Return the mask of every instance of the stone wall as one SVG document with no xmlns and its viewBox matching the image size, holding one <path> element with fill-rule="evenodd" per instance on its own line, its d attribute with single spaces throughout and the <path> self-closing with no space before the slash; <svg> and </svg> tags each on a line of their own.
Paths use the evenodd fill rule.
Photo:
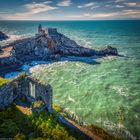
<svg viewBox="0 0 140 140">
<path fill-rule="evenodd" d="M 4 107 L 9 105 L 17 98 L 20 93 L 21 89 L 21 83 L 23 79 L 20 77 L 17 78 L 4 85 L 0 87 L 0 108 L 4 108 Z"/>
<path fill-rule="evenodd" d="M 0 87 L 0 108 L 2 108 L 9 105 L 17 98 L 19 98 L 23 96 L 26 96 L 27 100 L 32 102 L 38 99 L 40 99 L 45 103 L 48 110 L 49 111 L 51 112 L 52 108 L 52 89 L 50 85 L 49 84 L 45 85 L 40 83 L 35 79 L 29 76 L 20 75 L 20 76 L 16 78 L 10 82 L 5 85 Z"/>
<path fill-rule="evenodd" d="M 52 108 L 52 89 L 50 85 L 49 84 L 45 85 L 41 83 L 37 80 L 32 77 L 29 76 L 25 78 L 23 84 L 22 82 L 22 87 L 25 87 L 23 88 L 22 89 L 21 94 L 26 96 L 29 101 L 34 101 L 38 99 L 41 99 L 46 105 L 49 111 L 51 112 Z"/>
</svg>

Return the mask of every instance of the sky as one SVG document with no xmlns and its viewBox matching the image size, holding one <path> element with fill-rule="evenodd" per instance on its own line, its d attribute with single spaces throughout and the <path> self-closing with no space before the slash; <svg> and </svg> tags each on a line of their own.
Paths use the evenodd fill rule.
<svg viewBox="0 0 140 140">
<path fill-rule="evenodd" d="M 0 20 L 109 20 L 134 19 L 140 19 L 140 0 L 0 0 Z"/>
</svg>

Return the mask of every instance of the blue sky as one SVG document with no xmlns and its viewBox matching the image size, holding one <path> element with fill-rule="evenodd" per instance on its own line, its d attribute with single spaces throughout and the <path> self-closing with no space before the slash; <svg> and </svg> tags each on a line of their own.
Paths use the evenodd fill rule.
<svg viewBox="0 0 140 140">
<path fill-rule="evenodd" d="M 0 19 L 3 20 L 103 20 L 122 19 L 140 19 L 140 0 L 0 0 Z"/>
</svg>

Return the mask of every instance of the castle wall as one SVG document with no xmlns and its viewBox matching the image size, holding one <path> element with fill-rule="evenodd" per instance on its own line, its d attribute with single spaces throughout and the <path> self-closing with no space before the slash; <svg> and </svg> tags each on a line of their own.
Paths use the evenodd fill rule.
<svg viewBox="0 0 140 140">
<path fill-rule="evenodd" d="M 2 86 L 0 86 L 0 108 L 4 108 L 4 107 L 9 105 L 18 97 L 21 92 L 21 83 L 23 79 L 21 78 L 23 77 L 19 77 Z"/>
<path fill-rule="evenodd" d="M 46 85 L 42 84 L 37 80 L 32 77 L 29 76 L 25 78 L 23 83 L 22 84 L 22 88 L 23 86 L 21 94 L 26 96 L 29 101 L 31 101 L 31 102 L 36 100 L 37 99 L 41 99 L 46 105 L 49 111 L 51 112 L 52 108 L 52 89 L 50 85 L 48 84 Z"/>
<path fill-rule="evenodd" d="M 31 78 L 33 77 L 23 76 L 24 75 L 20 76 L 3 86 L 0 87 L 0 108 L 6 107 L 7 106 L 11 104 L 14 100 L 23 96 L 23 95 L 26 96 L 27 100 L 31 102 L 32 102 L 39 98 L 40 99 L 46 104 L 46 106 L 51 113 L 52 107 L 52 89 L 50 85 L 49 84 L 45 85 L 44 85 L 40 83 L 35 79 Z"/>
</svg>

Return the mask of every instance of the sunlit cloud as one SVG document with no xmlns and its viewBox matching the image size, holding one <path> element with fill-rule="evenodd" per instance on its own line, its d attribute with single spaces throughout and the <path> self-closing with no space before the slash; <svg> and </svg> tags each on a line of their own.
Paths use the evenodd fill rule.
<svg viewBox="0 0 140 140">
<path fill-rule="evenodd" d="M 7 13 L 1 14 L 0 17 L 3 19 L 14 19 L 12 18 L 17 19 L 24 19 L 24 18 L 28 19 L 33 15 L 38 14 L 43 12 L 47 12 L 58 8 L 56 7 L 54 7 L 47 4 L 49 4 L 53 2 L 51 1 L 47 1 L 38 3 L 34 2 L 32 3 L 26 4 L 23 6 L 25 10 L 25 12 L 20 12 L 12 14 L 10 12 L 9 14 Z"/>
<path fill-rule="evenodd" d="M 74 18 L 78 18 L 81 19 L 79 18 L 93 19 L 101 18 L 112 17 L 118 14 L 114 12 L 112 13 L 99 13 L 97 14 L 87 13 L 80 15 L 72 15 L 69 17 Z"/>
<path fill-rule="evenodd" d="M 133 1 L 129 0 L 111 0 L 107 1 L 103 0 L 103 2 L 91 1 L 93 2 L 87 2 L 83 3 L 83 1 L 65 0 L 53 1 L 55 0 L 33 0 L 36 1 L 43 1 L 41 2 L 35 2 L 29 3 L 30 0 L 26 0 L 26 2 L 25 2 L 20 5 L 15 5 L 15 9 L 9 8 L 3 8 L 0 4 L 0 8 L 2 8 L 5 10 L 0 10 L 0 19 L 5 20 L 3 19 L 10 20 L 69 20 L 74 19 L 72 20 L 80 19 L 87 20 L 102 19 L 131 19 L 135 18 L 140 19 L 140 11 L 139 13 L 140 2 L 138 2 L 138 0 Z M 92 10 L 95 9 L 96 7 L 96 10 Z"/>
<path fill-rule="evenodd" d="M 127 1 L 129 0 L 114 0 L 114 2 L 118 3 Z"/>
<path fill-rule="evenodd" d="M 124 3 L 126 6 L 131 7 L 140 7 L 140 2 L 127 2 L 129 3 Z"/>
<path fill-rule="evenodd" d="M 24 5 L 24 6 L 27 10 L 28 11 L 24 14 L 35 14 L 43 12 L 45 12 L 56 9 L 58 7 L 53 7 L 48 5 L 49 2 L 50 4 L 50 1 L 45 1 L 47 2 L 37 3 L 34 2 L 34 3 Z"/>
<path fill-rule="evenodd" d="M 119 16 L 122 17 L 127 16 L 125 17 L 132 18 L 140 18 L 140 10 L 124 10 L 120 11 L 107 13 L 97 13 L 95 14 L 91 13 L 87 13 L 79 15 L 73 15 L 69 16 L 70 18 L 81 19 L 85 18 L 86 19 L 110 19 L 114 18 L 118 16 L 119 18 Z"/>
<path fill-rule="evenodd" d="M 72 4 L 71 0 L 64 0 L 60 2 L 56 5 L 61 6 L 68 6 L 72 5 Z"/>
<path fill-rule="evenodd" d="M 126 6 L 120 5 L 116 5 L 116 8 L 124 8 Z"/>
<path fill-rule="evenodd" d="M 96 4 L 98 3 L 93 2 L 89 2 L 91 3 L 87 3 L 82 5 L 76 6 L 79 8 L 88 8 L 92 9 L 97 8 L 100 6 Z"/>
</svg>

